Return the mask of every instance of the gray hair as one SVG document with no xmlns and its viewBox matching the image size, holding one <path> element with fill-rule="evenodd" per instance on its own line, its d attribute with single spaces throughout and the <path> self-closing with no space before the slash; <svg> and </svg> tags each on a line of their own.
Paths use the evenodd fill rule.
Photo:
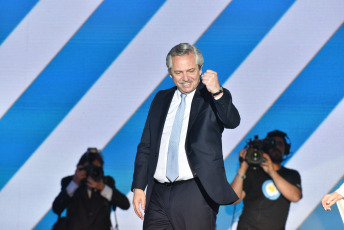
<svg viewBox="0 0 344 230">
<path fill-rule="evenodd" d="M 169 52 L 166 58 L 166 65 L 168 69 L 168 72 L 171 73 L 170 71 L 172 67 L 172 57 L 177 56 L 187 55 L 191 53 L 193 53 L 194 54 L 196 59 L 196 63 L 199 67 L 200 70 L 204 62 L 204 59 L 202 54 L 200 50 L 195 46 L 193 46 L 187 43 L 180 43 L 172 48 Z"/>
</svg>

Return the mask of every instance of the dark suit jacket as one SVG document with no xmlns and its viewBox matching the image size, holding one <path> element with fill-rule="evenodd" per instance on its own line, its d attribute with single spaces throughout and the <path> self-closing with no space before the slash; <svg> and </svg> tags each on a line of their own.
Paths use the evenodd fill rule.
<svg viewBox="0 0 344 230">
<path fill-rule="evenodd" d="M 67 229 L 75 230 L 79 229 L 88 230 L 93 230 L 110 229 L 111 224 L 110 217 L 111 207 L 115 210 L 117 206 L 120 208 L 125 210 L 129 208 L 130 204 L 127 197 L 116 189 L 114 179 L 108 175 L 103 178 L 105 184 L 112 188 L 113 192 L 112 199 L 113 200 L 109 201 L 101 195 L 99 191 L 93 191 L 90 199 L 87 192 L 87 187 L 85 183 L 82 183 L 71 198 L 67 193 L 66 188 L 74 177 L 69 175 L 61 180 L 61 191 L 55 199 L 53 203 L 53 211 L 57 214 L 61 214 L 67 207 Z"/>
<path fill-rule="evenodd" d="M 232 98 L 230 92 L 224 88 L 224 94 L 219 100 L 215 100 L 212 95 L 208 92 L 205 86 L 200 82 L 197 88 L 192 102 L 186 139 L 185 148 L 190 167 L 195 177 L 198 177 L 207 194 L 218 204 L 230 204 L 237 200 L 238 198 L 227 180 L 225 172 L 222 149 L 222 133 L 225 128 L 234 128 L 238 126 L 240 122 L 240 117 L 238 112 L 232 102 Z M 133 177 L 132 189 L 137 188 L 144 190 L 148 184 L 146 195 L 146 207 L 148 207 L 153 185 L 155 184 L 153 176 L 156 169 L 159 153 L 160 143 L 163 129 L 168 110 L 174 94 L 177 87 L 166 90 L 159 91 L 153 100 L 150 108 L 142 136 L 141 141 L 138 146 Z"/>
</svg>

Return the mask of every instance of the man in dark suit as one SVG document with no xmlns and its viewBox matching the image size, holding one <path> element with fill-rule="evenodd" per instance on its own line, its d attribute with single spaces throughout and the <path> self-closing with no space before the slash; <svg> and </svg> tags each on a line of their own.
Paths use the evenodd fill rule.
<svg viewBox="0 0 344 230">
<path fill-rule="evenodd" d="M 103 175 L 103 166 L 104 162 L 102 157 L 96 148 L 88 148 L 87 152 L 83 154 L 79 161 L 74 175 L 65 177 L 61 180 L 61 191 L 55 199 L 53 203 L 53 211 L 60 216 L 63 211 L 67 208 L 66 225 L 63 229 L 74 230 L 109 230 L 111 227 L 111 222 L 110 217 L 111 209 L 115 210 L 118 207 L 125 210 L 129 209 L 130 204 L 128 198 L 115 188 L 115 182 L 112 177 Z"/>
<path fill-rule="evenodd" d="M 182 43 L 172 48 L 166 59 L 168 70 L 176 86 L 167 90 L 159 91 L 152 102 L 143 132 L 141 141 L 138 147 L 133 178 L 132 189 L 134 193 L 133 203 L 136 214 L 142 219 L 144 218 L 139 208 L 145 210 L 143 229 L 149 229 L 208 230 L 215 229 L 216 217 L 220 204 L 230 204 L 237 200 L 238 198 L 228 182 L 225 173 L 221 139 L 224 128 L 236 128 L 240 122 L 240 116 L 232 101 L 230 92 L 220 86 L 216 72 L 208 70 L 202 75 L 203 56 L 196 47 L 186 43 Z M 148 184 L 146 195 L 144 191 Z"/>
</svg>

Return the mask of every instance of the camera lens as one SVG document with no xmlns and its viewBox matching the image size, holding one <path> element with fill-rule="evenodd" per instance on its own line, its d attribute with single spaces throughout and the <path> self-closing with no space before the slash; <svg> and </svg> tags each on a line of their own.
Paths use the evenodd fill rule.
<svg viewBox="0 0 344 230">
<path fill-rule="evenodd" d="M 90 176 L 93 180 L 97 181 L 101 181 L 103 177 L 104 174 L 103 169 L 102 167 L 96 166 L 92 164 L 91 164 L 87 166 L 87 176 Z"/>
<path fill-rule="evenodd" d="M 247 160 L 248 164 L 253 165 L 258 165 L 262 163 L 263 161 L 263 153 L 255 148 L 249 148 L 246 155 L 246 162 Z"/>
</svg>

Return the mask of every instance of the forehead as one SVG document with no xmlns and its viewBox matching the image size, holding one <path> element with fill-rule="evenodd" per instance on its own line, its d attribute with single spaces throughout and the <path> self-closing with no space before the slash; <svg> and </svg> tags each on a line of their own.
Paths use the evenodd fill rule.
<svg viewBox="0 0 344 230">
<path fill-rule="evenodd" d="M 91 163 L 96 166 L 101 166 L 101 163 L 96 159 L 91 162 Z M 87 161 L 82 165 L 85 166 L 89 165 L 89 162 Z"/>
<path fill-rule="evenodd" d="M 92 163 L 93 165 L 98 166 L 99 166 L 100 168 L 101 164 L 98 160 L 94 160 Z"/>
<path fill-rule="evenodd" d="M 284 139 L 278 136 L 274 136 L 276 137 L 273 137 L 276 141 L 277 144 L 284 144 Z"/>
<path fill-rule="evenodd" d="M 189 53 L 189 54 L 178 56 L 176 56 L 172 57 L 172 68 L 176 69 L 183 68 L 192 68 L 198 65 L 196 63 L 196 58 L 194 54 L 193 53 Z"/>
</svg>

